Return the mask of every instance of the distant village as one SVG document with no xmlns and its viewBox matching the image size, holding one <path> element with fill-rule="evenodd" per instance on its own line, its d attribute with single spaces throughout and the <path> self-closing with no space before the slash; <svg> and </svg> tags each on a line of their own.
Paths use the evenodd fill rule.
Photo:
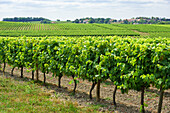
<svg viewBox="0 0 170 113">
<path fill-rule="evenodd" d="M 16 17 L 12 18 L 3 18 L 3 21 L 18 22 L 33 22 L 38 21 L 43 24 L 48 24 L 63 23 L 63 22 L 66 23 L 78 23 L 82 24 L 99 23 L 112 24 L 112 23 L 129 24 L 170 24 L 170 19 L 157 17 L 139 17 L 128 19 L 122 19 L 116 20 L 118 19 L 104 18 L 94 18 L 90 17 L 89 19 L 89 17 L 78 19 L 73 20 L 75 21 L 68 20 L 64 21 L 60 21 L 60 19 L 55 20 L 57 21 L 52 21 L 48 19 L 41 17 Z"/>
<path fill-rule="evenodd" d="M 91 23 L 102 23 L 109 24 L 114 23 L 129 24 L 170 24 L 170 19 L 165 18 L 153 17 L 148 18 L 150 17 L 139 17 L 128 19 L 122 19 L 118 20 L 109 18 L 91 18 L 93 17 L 89 18 L 88 17 L 86 18 L 77 19 L 71 22 L 74 23 L 82 23 L 86 24 Z"/>
</svg>

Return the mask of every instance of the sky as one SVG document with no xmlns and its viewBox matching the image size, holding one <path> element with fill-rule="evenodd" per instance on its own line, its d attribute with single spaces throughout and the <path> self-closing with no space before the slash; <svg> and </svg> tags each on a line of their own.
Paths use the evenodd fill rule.
<svg viewBox="0 0 170 113">
<path fill-rule="evenodd" d="M 65 20 L 74 20 L 77 18 L 93 17 L 94 18 L 104 18 L 121 19 L 125 19 L 125 18 L 129 19 L 133 17 L 140 17 L 138 16 L 150 17 L 154 16 L 155 17 L 161 17 L 170 18 L 170 0 L 0 0 L 0 22 L 3 18 L 10 17 L 42 17 L 47 18 L 51 20 L 58 20 L 56 19 Z"/>
</svg>

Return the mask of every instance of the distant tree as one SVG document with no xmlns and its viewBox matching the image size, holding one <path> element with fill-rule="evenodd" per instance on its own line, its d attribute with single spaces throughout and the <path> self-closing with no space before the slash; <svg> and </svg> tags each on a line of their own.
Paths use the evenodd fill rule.
<svg viewBox="0 0 170 113">
<path fill-rule="evenodd" d="M 170 21 L 160 21 L 162 22 L 158 22 L 158 24 L 170 24 Z"/>
<path fill-rule="evenodd" d="M 155 19 L 156 18 L 152 16 L 151 19 Z"/>
<path fill-rule="evenodd" d="M 147 20 L 141 19 L 140 19 L 139 23 L 142 24 L 146 24 L 147 22 Z"/>
<path fill-rule="evenodd" d="M 170 19 L 165 19 L 165 21 L 170 21 Z"/>
<path fill-rule="evenodd" d="M 79 20 L 77 19 L 73 22 L 78 23 L 79 23 Z"/>
<path fill-rule="evenodd" d="M 165 21 L 166 20 L 165 17 L 161 19 L 161 21 Z"/>
<path fill-rule="evenodd" d="M 112 19 L 112 22 L 116 22 L 118 21 L 114 19 L 113 21 Z"/>
<path fill-rule="evenodd" d="M 57 19 L 58 23 L 60 20 L 61 19 Z"/>
<path fill-rule="evenodd" d="M 159 17 L 154 18 L 156 19 L 156 21 L 160 20 Z"/>
<path fill-rule="evenodd" d="M 16 17 L 12 18 L 3 18 L 3 21 L 7 21 L 18 22 L 24 22 L 37 21 L 41 21 L 45 20 L 48 21 L 52 21 L 50 20 L 45 18 L 39 17 Z"/>
<path fill-rule="evenodd" d="M 67 20 L 67 22 L 71 22 L 71 20 Z"/>
<path fill-rule="evenodd" d="M 98 24 L 100 22 L 101 18 L 97 18 Z"/>
<path fill-rule="evenodd" d="M 111 22 L 110 21 L 111 18 L 107 18 L 104 20 L 104 24 L 105 22 L 106 24 Z"/>
<path fill-rule="evenodd" d="M 92 18 L 90 18 L 88 22 L 91 23 L 95 23 L 95 20 Z"/>
<path fill-rule="evenodd" d="M 50 24 L 52 22 L 48 20 L 42 20 L 41 23 L 48 24 Z"/>
<path fill-rule="evenodd" d="M 98 19 L 95 18 L 95 23 L 98 23 Z"/>
<path fill-rule="evenodd" d="M 122 19 L 121 19 L 119 20 L 118 21 L 118 22 L 122 22 Z"/>
<path fill-rule="evenodd" d="M 100 18 L 99 23 L 104 23 L 105 18 L 104 20 L 104 18 Z"/>
<path fill-rule="evenodd" d="M 125 24 L 129 24 L 128 20 L 126 19 L 127 20 L 123 20 L 124 25 Z"/>
<path fill-rule="evenodd" d="M 83 20 L 85 19 L 80 19 L 80 23 L 83 23 Z"/>
<path fill-rule="evenodd" d="M 156 22 L 155 23 L 154 19 L 152 19 L 147 23 L 151 24 L 155 24 Z"/>
</svg>

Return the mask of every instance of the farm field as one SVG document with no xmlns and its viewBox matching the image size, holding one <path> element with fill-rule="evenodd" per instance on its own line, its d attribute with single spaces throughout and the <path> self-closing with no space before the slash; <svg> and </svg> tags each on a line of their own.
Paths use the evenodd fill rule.
<svg viewBox="0 0 170 113">
<path fill-rule="evenodd" d="M 112 26 L 112 28 L 103 27 L 101 26 L 97 26 L 97 24 L 76 24 L 72 23 L 60 24 L 42 24 L 24 23 L 6 22 L 0 22 L 0 36 L 38 36 L 110 36 L 114 35 L 127 36 L 139 36 L 139 33 L 123 28 L 121 28 L 121 29 L 116 26 Z"/>
<path fill-rule="evenodd" d="M 114 0 L 0 0 L 0 91 L 0 113 L 170 113 L 170 12 L 170 0 Z"/>
<path fill-rule="evenodd" d="M 129 25 L 121 24 L 117 24 L 117 26 L 129 29 L 130 30 L 134 30 L 144 33 L 148 33 L 148 36 L 145 36 L 148 37 L 149 35 L 150 38 L 159 37 L 165 37 L 170 38 L 170 25 L 142 25 L 144 24 L 138 25 Z"/>
<path fill-rule="evenodd" d="M 21 36 L 37 36 L 35 37 L 42 36 L 115 36 L 113 35 L 122 36 L 132 36 L 153 37 L 157 37 L 162 36 L 160 37 L 165 37 L 169 38 L 170 36 L 170 29 L 169 25 L 136 25 L 116 24 L 79 24 L 71 23 L 51 24 L 46 24 L 30 23 L 24 22 L 26 23 L 18 22 L 0 22 L 0 36 L 10 36 L 14 37 Z"/>
<path fill-rule="evenodd" d="M 63 94 L 58 92 L 59 97 L 67 101 L 68 98 L 79 105 L 91 107 L 87 109 L 94 112 L 108 112 L 112 111 L 119 112 L 143 112 L 144 108 L 147 113 L 152 112 L 156 112 L 158 108 L 162 108 L 162 112 L 166 112 L 170 111 L 170 92 L 169 63 L 169 58 L 170 54 L 169 50 L 170 44 L 170 25 L 136 25 L 114 24 L 81 24 L 69 23 L 47 24 L 32 23 L 8 22 L 0 22 L 0 61 L 3 74 L 21 76 L 21 78 L 26 77 L 30 79 L 37 79 L 33 81 L 43 81 L 44 85 L 51 84 L 50 89 L 54 91 L 62 91 Z M 73 110 L 77 109 L 77 112 L 81 112 L 76 105 Z M 26 70 L 30 70 L 29 74 Z"/>
<path fill-rule="evenodd" d="M 111 110 L 115 111 L 117 110 L 112 107 L 118 105 L 118 109 L 122 104 L 123 99 L 119 98 L 118 95 L 123 97 L 125 93 L 132 95 L 131 91 L 136 94 L 128 99 L 134 101 L 126 101 L 130 103 L 135 102 L 129 109 L 127 104 L 123 103 L 123 105 L 127 109 L 121 110 L 122 106 L 118 111 L 122 112 L 126 112 L 132 108 L 132 111 L 135 112 L 143 111 L 145 107 L 147 112 L 158 111 L 155 109 L 162 108 L 162 112 L 168 112 L 170 98 L 169 90 L 170 86 L 169 67 L 169 62 L 170 51 L 169 53 L 170 42 L 169 38 L 141 38 L 136 38 L 128 36 L 127 37 L 111 36 L 104 37 L 100 36 L 99 37 L 93 36 L 85 36 L 80 38 L 59 36 L 57 37 L 0 37 L 0 56 L 1 66 L 3 69 L 3 74 L 4 76 L 6 71 L 12 75 L 15 75 L 16 68 L 20 69 L 20 76 L 21 78 L 25 77 L 24 73 L 24 69 L 32 70 L 32 74 L 29 74 L 29 77 L 32 76 L 32 79 L 41 80 L 46 84 L 49 75 L 53 80 L 53 76 L 58 78 L 57 82 L 56 80 L 52 81 L 57 83 L 57 87 L 61 88 L 67 84 L 68 82 L 73 85 L 73 90 L 70 95 L 76 95 L 78 89 L 78 85 L 84 82 L 90 84 L 87 89 L 82 88 L 88 86 L 83 86 L 79 89 L 84 89 L 88 95 L 91 100 L 94 97 L 96 101 L 99 102 L 108 99 L 112 105 Z M 154 88 L 153 92 L 157 92 L 157 95 L 151 95 L 150 99 L 148 96 L 147 91 Z M 103 91 L 104 98 L 100 94 L 100 90 L 103 86 L 106 87 L 110 87 L 111 89 Z M 159 106 L 162 104 L 163 96 L 164 98 L 163 107 Z M 98 28 L 103 28 L 108 27 L 105 25 Z M 10 65 L 6 70 L 6 65 Z M 92 91 L 93 90 L 96 85 L 96 90 Z M 96 92 L 96 95 L 94 96 L 94 91 Z M 83 91 L 79 93 L 83 95 Z M 61 79 L 65 81 L 64 84 Z M 105 86 L 102 84 L 106 82 Z M 105 93 L 109 94 L 108 97 Z M 68 88 L 68 90 L 72 90 L 72 89 Z M 66 86 L 69 87 L 69 84 Z M 104 108 L 107 110 L 108 108 Z"/>
</svg>

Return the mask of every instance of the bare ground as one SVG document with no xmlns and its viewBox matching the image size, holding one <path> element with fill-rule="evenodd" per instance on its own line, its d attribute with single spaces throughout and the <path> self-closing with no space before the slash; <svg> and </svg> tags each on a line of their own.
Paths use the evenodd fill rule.
<svg viewBox="0 0 170 113">
<path fill-rule="evenodd" d="M 115 86 L 108 80 L 101 84 L 101 100 L 100 102 L 96 102 L 96 97 L 95 99 L 96 93 L 96 89 L 93 90 L 93 98 L 91 101 L 89 98 L 89 91 L 91 87 L 92 83 L 85 80 L 79 79 L 79 82 L 75 94 L 72 93 L 73 87 L 74 89 L 74 84 L 69 84 L 69 83 L 72 79 L 71 77 L 63 76 L 61 80 L 61 88 L 58 88 L 57 83 L 58 85 L 58 78 L 52 77 L 52 76 L 51 72 L 50 74 L 46 74 L 47 78 L 46 85 L 40 85 L 40 86 L 44 91 L 48 91 L 53 95 L 51 96 L 56 96 L 60 99 L 64 101 L 70 101 L 75 102 L 80 106 L 97 106 L 99 107 L 99 111 L 104 112 L 126 113 L 139 113 L 140 105 L 140 98 L 141 92 L 139 92 L 132 90 L 129 91 L 128 94 L 122 94 L 120 90 L 117 91 L 116 96 L 117 107 L 113 107 L 112 101 L 113 91 Z M 145 91 L 145 102 L 148 106 L 149 107 L 145 107 L 146 113 L 156 113 L 157 111 L 158 104 L 159 98 L 159 92 L 156 88 L 152 87 L 151 87 Z M 162 113 L 170 113 L 170 89 L 165 91 L 164 96 L 162 111 Z M 24 71 L 24 79 L 20 79 L 20 69 L 15 68 L 14 73 L 14 77 L 15 79 L 26 80 L 30 80 L 31 76 L 31 72 L 27 72 L 25 68 Z M 6 68 L 6 75 L 9 76 L 12 68 L 8 65 Z M 40 72 L 39 78 L 42 82 L 43 80 L 43 73 Z"/>
<path fill-rule="evenodd" d="M 135 30 L 131 30 L 133 31 L 140 34 L 142 36 L 149 36 L 149 33 L 142 32 Z"/>
</svg>

